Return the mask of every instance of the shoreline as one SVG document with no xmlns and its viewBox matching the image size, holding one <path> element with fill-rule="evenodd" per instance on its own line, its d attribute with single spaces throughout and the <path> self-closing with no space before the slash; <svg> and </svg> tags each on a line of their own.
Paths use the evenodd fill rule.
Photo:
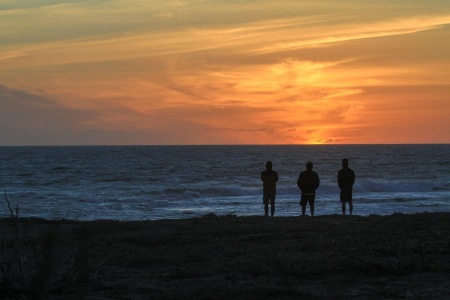
<svg viewBox="0 0 450 300">
<path fill-rule="evenodd" d="M 143 299 L 183 299 L 187 297 L 224 299 L 231 297 L 239 299 L 298 298 L 320 299 L 325 298 L 379 299 L 400 298 L 426 298 L 445 299 L 450 293 L 448 278 L 450 271 L 450 213 L 426 213 L 359 216 L 326 215 L 305 217 L 221 216 L 210 214 L 197 218 L 132 221 L 99 220 L 93 221 L 53 220 L 31 218 L 19 219 L 15 226 L 10 218 L 0 219 L 0 232 L 4 238 L 0 264 L 4 271 L 0 295 L 7 297 L 20 296 L 38 296 L 50 299 L 84 298 Z"/>
<path fill-rule="evenodd" d="M 196 215 L 174 218 L 138 219 L 110 219 L 106 218 L 102 219 L 93 219 L 85 220 L 81 219 L 57 218 L 29 217 L 23 217 L 19 216 L 19 220 L 23 223 L 30 223 L 34 222 L 41 223 L 85 223 L 108 222 L 134 223 L 145 222 L 173 221 L 192 220 L 207 218 L 240 218 L 244 219 L 249 218 L 260 218 L 269 220 L 278 219 L 313 219 L 336 218 L 371 218 L 380 217 L 382 218 L 387 217 L 419 215 L 437 215 L 442 214 L 450 216 L 450 211 L 438 211 L 408 212 L 395 212 L 388 214 L 375 214 L 361 215 L 357 214 L 349 215 L 348 212 L 345 216 L 340 213 L 326 214 L 316 214 L 312 218 L 307 210 L 305 217 L 301 215 L 301 211 L 298 215 L 277 215 L 276 212 L 274 217 L 266 217 L 262 214 L 264 213 L 252 215 L 236 215 L 235 211 L 225 214 L 217 214 L 213 212 L 202 214 L 204 215 Z M 10 222 L 14 220 L 11 216 L 4 215 L 0 217 L 0 224 L 4 222 Z"/>
<path fill-rule="evenodd" d="M 39 223 L 48 222 L 56 223 L 60 222 L 77 223 L 104 222 L 147 222 L 170 221 L 184 220 L 208 218 L 210 217 L 215 218 L 265 218 L 262 211 L 260 214 L 248 215 L 236 215 L 236 210 L 225 214 L 218 214 L 211 212 L 200 215 L 191 215 L 183 217 L 146 219 L 110 219 L 106 218 L 98 219 L 90 219 L 86 220 L 75 218 L 73 219 L 60 217 L 56 218 L 51 218 L 23 216 L 19 216 L 18 219 L 26 223 L 35 221 Z M 307 207 L 307 211 L 305 216 L 302 216 L 301 213 L 289 215 L 277 215 L 276 212 L 274 217 L 266 217 L 269 219 L 283 219 L 310 218 L 314 219 L 319 218 L 333 218 L 337 217 L 341 218 L 361 218 L 384 217 L 407 215 L 417 215 L 446 214 L 450 215 L 450 211 L 431 211 L 409 212 L 396 212 L 384 214 L 357 214 L 349 215 L 348 212 L 345 216 L 340 213 L 324 214 L 316 214 L 312 217 L 310 216 L 309 207 Z M 0 224 L 15 219 L 10 216 L 5 214 L 0 216 Z"/>
</svg>

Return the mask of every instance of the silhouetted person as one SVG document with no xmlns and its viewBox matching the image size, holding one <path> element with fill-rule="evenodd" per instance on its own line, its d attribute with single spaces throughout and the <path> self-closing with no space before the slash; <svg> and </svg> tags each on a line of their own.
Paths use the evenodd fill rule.
<svg viewBox="0 0 450 300">
<path fill-rule="evenodd" d="M 306 165 L 306 170 L 300 173 L 297 182 L 297 184 L 301 191 L 301 197 L 300 204 L 302 208 L 302 216 L 304 216 L 306 211 L 306 206 L 309 202 L 311 216 L 314 216 L 314 206 L 316 190 L 320 184 L 319 176 L 316 172 L 312 171 L 313 167 L 313 163 L 309 161 Z"/>
<path fill-rule="evenodd" d="M 344 216 L 346 213 L 346 204 L 348 201 L 350 215 L 352 215 L 353 208 L 352 199 L 352 188 L 355 181 L 355 175 L 353 170 L 348 167 L 348 159 L 344 158 L 342 161 L 342 169 L 338 173 L 337 177 L 338 185 L 340 189 L 340 201 L 342 205 L 342 212 Z"/>
<path fill-rule="evenodd" d="M 263 182 L 263 199 L 265 214 L 266 218 L 268 215 L 268 206 L 270 202 L 271 208 L 271 216 L 274 216 L 275 209 L 276 187 L 276 183 L 278 180 L 278 173 L 272 169 L 272 162 L 267 160 L 266 166 L 266 170 L 261 172 L 261 179 Z"/>
</svg>

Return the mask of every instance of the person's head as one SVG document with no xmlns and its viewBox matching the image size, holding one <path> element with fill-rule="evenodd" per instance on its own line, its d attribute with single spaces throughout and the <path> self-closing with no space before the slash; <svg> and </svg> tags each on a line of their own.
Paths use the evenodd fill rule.
<svg viewBox="0 0 450 300">
<path fill-rule="evenodd" d="M 348 159 L 346 158 L 345 157 L 342 161 L 342 166 L 343 168 L 347 168 L 348 166 Z"/>
<path fill-rule="evenodd" d="M 266 164 L 266 169 L 268 170 L 272 170 L 272 162 L 271 161 L 267 161 Z"/>
<path fill-rule="evenodd" d="M 308 170 L 312 170 L 313 168 L 313 163 L 309 161 L 308 163 L 307 161 L 306 168 Z"/>
</svg>

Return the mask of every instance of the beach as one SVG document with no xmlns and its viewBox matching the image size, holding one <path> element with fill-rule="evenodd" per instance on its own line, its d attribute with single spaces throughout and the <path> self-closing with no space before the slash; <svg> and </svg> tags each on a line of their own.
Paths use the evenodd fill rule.
<svg viewBox="0 0 450 300">
<path fill-rule="evenodd" d="M 327 215 L 315 217 L 281 217 L 267 218 L 260 216 L 238 217 L 231 215 L 219 217 L 211 213 L 198 218 L 149 221 L 78 221 L 23 218 L 15 219 L 1 218 L 0 228 L 3 239 L 1 257 L 2 276 L 1 297 L 13 299 L 158 299 L 289 299 L 296 298 L 319 299 L 431 299 L 448 299 L 450 292 L 448 281 L 450 274 L 450 213 L 420 213 L 416 214 L 395 214 L 388 216 L 353 216 Z"/>
</svg>

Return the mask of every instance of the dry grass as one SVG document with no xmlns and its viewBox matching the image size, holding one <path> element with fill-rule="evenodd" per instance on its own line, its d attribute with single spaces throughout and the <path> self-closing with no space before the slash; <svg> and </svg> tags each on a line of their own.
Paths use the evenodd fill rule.
<svg viewBox="0 0 450 300">
<path fill-rule="evenodd" d="M 403 298 L 445 298 L 450 292 L 447 281 L 450 267 L 449 234 L 450 214 L 403 215 L 359 217 L 325 216 L 310 218 L 276 218 L 268 220 L 263 217 L 221 217 L 209 216 L 197 219 L 132 222 L 101 221 L 89 222 L 50 221 L 20 219 L 21 235 L 19 240 L 14 235 L 10 219 L 0 220 L 0 232 L 4 237 L 0 264 L 5 271 L 3 273 L 1 295 L 12 297 L 18 296 L 51 299 L 73 297 L 77 299 L 178 299 L 182 298 L 213 299 L 309 298 L 314 299 L 331 298 L 378 299 L 398 297 Z M 17 261 L 21 261 L 28 285 L 21 277 Z M 19 242 L 22 249 L 19 258 L 14 251 L 14 244 Z"/>
</svg>

